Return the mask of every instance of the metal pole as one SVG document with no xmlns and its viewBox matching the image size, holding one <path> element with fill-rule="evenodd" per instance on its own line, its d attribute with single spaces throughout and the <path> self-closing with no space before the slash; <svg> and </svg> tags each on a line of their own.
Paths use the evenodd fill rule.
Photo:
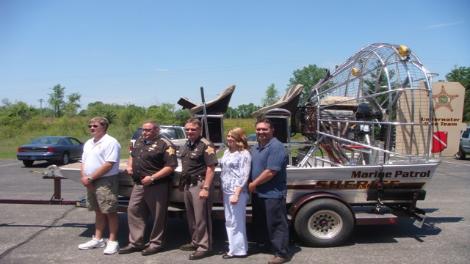
<svg viewBox="0 0 470 264">
<path fill-rule="evenodd" d="M 210 141 L 209 130 L 207 116 L 206 106 L 204 94 L 204 89 L 201 85 L 200 89 L 202 101 L 203 107 L 203 117 L 204 127 L 206 134 L 206 139 Z"/>
</svg>

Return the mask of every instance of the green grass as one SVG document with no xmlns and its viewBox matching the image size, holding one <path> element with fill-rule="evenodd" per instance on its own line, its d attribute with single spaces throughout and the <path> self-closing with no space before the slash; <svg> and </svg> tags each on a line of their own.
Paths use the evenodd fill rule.
<svg viewBox="0 0 470 264">
<path fill-rule="evenodd" d="M 0 139 L 0 159 L 16 159 L 16 155 L 17 147 L 21 145 L 29 142 L 34 138 L 41 136 L 72 136 L 84 142 L 90 138 L 87 127 L 89 118 L 85 117 L 59 118 L 46 118 L 36 117 L 19 126 L 4 126 L 0 128 L 0 133 L 2 136 Z M 118 124 L 112 124 L 107 132 L 121 143 L 121 158 L 127 158 L 128 154 L 129 140 L 136 127 L 125 127 Z M 240 127 L 244 129 L 247 134 L 254 133 L 254 129 L 255 119 L 224 119 L 224 125 L 225 135 L 229 129 L 236 127 Z"/>
<path fill-rule="evenodd" d="M 76 138 L 83 142 L 90 138 L 87 127 L 89 118 L 83 117 L 75 117 L 71 118 L 34 118 L 17 128 L 7 127 L 2 127 L 0 133 L 5 136 L 0 139 L 0 159 L 16 159 L 16 152 L 18 146 L 29 143 L 33 139 L 42 136 L 71 136 Z M 120 142 L 122 149 L 121 156 L 127 157 L 128 155 L 127 150 L 131 133 L 128 129 L 121 127 L 112 125 L 109 130 L 108 133 L 116 138 Z"/>
<path fill-rule="evenodd" d="M 225 119 L 224 122 L 224 134 L 226 135 L 229 130 L 238 127 L 242 128 L 245 131 L 246 135 L 253 133 L 255 133 L 255 120 L 254 118 L 252 119 Z"/>
<path fill-rule="evenodd" d="M 7 135 L 0 139 L 0 159 L 16 159 L 16 151 L 18 146 L 28 143 L 34 138 L 48 135 L 52 136 L 57 135 L 61 135 L 72 136 L 84 142 L 90 138 L 87 127 L 88 121 L 88 117 L 75 117 L 71 118 L 34 118 L 24 124 L 20 128 L 10 127 L 4 127 L 0 128 L 0 134 Z M 125 127 L 118 124 L 112 124 L 107 132 L 121 143 L 121 159 L 128 159 L 128 154 L 129 140 L 136 127 Z M 224 136 L 231 129 L 237 127 L 242 127 L 247 135 L 255 132 L 255 118 L 248 119 L 224 119 Z M 293 138 L 301 138 L 300 133 Z M 295 149 L 293 154 L 297 154 Z"/>
</svg>

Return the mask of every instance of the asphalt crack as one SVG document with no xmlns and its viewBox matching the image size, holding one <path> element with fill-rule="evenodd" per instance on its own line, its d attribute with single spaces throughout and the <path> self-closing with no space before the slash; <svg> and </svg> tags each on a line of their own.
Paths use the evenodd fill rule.
<svg viewBox="0 0 470 264">
<path fill-rule="evenodd" d="M 18 244 L 6 250 L 2 253 L 0 255 L 0 260 L 1 260 L 6 256 L 16 249 L 26 244 L 38 236 L 45 231 L 49 230 L 50 228 L 57 227 L 56 224 L 59 221 L 65 218 L 69 213 L 77 208 L 78 207 L 72 207 L 64 212 L 61 216 L 53 220 L 53 222 L 49 225 L 40 230 L 39 230 L 28 237 L 25 240 Z"/>
</svg>

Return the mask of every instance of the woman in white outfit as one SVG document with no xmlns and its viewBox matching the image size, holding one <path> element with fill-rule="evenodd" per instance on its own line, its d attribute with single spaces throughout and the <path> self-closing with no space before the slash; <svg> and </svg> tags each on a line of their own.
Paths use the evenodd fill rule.
<svg viewBox="0 0 470 264">
<path fill-rule="evenodd" d="M 228 147 L 225 151 L 223 156 L 220 161 L 222 167 L 221 180 L 222 184 L 225 218 L 225 223 L 229 244 L 228 251 L 222 257 L 225 259 L 240 257 L 246 257 L 248 248 L 246 232 L 246 206 L 248 198 L 247 185 L 247 181 L 249 176 L 251 163 L 251 157 L 248 148 L 247 140 L 243 129 L 239 128 L 234 128 L 228 132 L 226 139 Z"/>
</svg>

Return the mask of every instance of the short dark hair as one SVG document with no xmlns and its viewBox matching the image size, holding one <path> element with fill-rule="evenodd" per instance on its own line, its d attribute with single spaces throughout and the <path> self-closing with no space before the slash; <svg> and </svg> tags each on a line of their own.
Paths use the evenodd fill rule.
<svg viewBox="0 0 470 264">
<path fill-rule="evenodd" d="M 270 128 L 274 128 L 272 123 L 270 119 L 264 117 L 260 117 L 262 118 L 257 119 L 255 125 L 255 126 L 259 123 L 265 123 L 269 124 Z"/>
<path fill-rule="evenodd" d="M 191 124 L 197 125 L 200 128 L 202 128 L 202 124 L 200 120 L 197 118 L 191 118 L 187 120 L 186 123 L 186 124 L 190 123 Z"/>
<path fill-rule="evenodd" d="M 142 125 L 145 124 L 149 123 L 153 125 L 155 129 L 156 128 L 160 128 L 159 127 L 158 121 L 157 123 L 155 120 L 146 120 L 144 121 L 143 121 Z"/>
</svg>

